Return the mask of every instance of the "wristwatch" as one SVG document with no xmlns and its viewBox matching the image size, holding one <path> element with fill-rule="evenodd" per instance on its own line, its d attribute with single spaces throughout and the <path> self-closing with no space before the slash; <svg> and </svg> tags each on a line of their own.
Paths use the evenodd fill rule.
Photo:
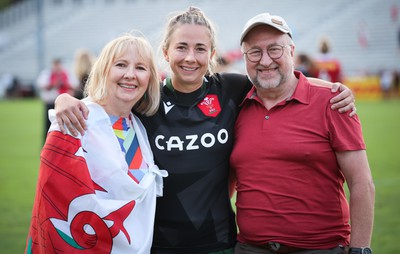
<svg viewBox="0 0 400 254">
<path fill-rule="evenodd" d="M 358 248 L 354 247 L 350 247 L 348 253 L 349 254 L 372 254 L 372 249 L 368 247 Z"/>
</svg>

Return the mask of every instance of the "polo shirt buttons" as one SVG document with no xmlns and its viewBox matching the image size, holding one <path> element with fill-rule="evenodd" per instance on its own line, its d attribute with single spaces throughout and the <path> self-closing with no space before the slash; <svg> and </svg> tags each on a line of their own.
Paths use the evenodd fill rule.
<svg viewBox="0 0 400 254">
<path fill-rule="evenodd" d="M 269 120 L 270 117 L 268 115 L 264 117 L 266 118 L 264 119 Z"/>
</svg>

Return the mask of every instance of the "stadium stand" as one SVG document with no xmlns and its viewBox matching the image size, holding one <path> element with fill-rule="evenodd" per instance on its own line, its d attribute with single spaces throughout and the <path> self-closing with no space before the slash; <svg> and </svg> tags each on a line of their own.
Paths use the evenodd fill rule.
<svg viewBox="0 0 400 254">
<path fill-rule="evenodd" d="M 74 51 L 79 48 L 87 48 L 96 53 L 111 39 L 124 32 L 139 30 L 143 32 L 153 45 L 157 49 L 168 14 L 172 12 L 185 9 L 191 5 L 200 7 L 216 24 L 218 32 L 218 49 L 222 53 L 239 49 L 238 41 L 241 30 L 246 20 L 258 13 L 266 11 L 275 14 L 284 16 L 293 30 L 298 52 L 302 52 L 312 55 L 317 55 L 319 40 L 323 37 L 329 38 L 332 46 L 332 52 L 342 63 L 345 75 L 351 75 L 355 73 L 376 73 L 383 69 L 400 68 L 400 52 L 398 44 L 397 33 L 400 23 L 391 19 L 390 10 L 397 0 L 344 0 L 328 1 L 310 0 L 298 1 L 284 0 L 278 1 L 256 0 L 249 1 L 239 0 L 196 0 L 192 1 L 178 0 L 169 1 L 163 0 L 72 0 L 68 1 L 58 0 L 25 0 L 0 11 L 0 74 L 10 73 L 27 82 L 33 82 L 41 69 L 48 66 L 54 57 L 61 57 L 68 69 L 72 68 Z M 359 34 L 362 30 L 367 33 L 368 45 L 365 47 L 359 44 Z M 42 15 L 38 16 L 38 2 L 42 2 Z M 243 70 L 242 62 L 238 61 L 238 67 Z M 38 31 L 42 31 L 43 37 L 38 37 Z M 39 26 L 40 21 L 44 26 Z"/>
</svg>

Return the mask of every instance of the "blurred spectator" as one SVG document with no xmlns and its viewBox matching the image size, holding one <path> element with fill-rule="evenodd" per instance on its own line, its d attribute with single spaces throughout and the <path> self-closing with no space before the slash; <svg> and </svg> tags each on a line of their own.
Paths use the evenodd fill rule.
<svg viewBox="0 0 400 254">
<path fill-rule="evenodd" d="M 230 50 L 224 54 L 224 57 L 230 60 L 231 63 L 238 61 L 244 60 L 243 59 L 243 54 L 240 47 L 232 50 Z"/>
<path fill-rule="evenodd" d="M 318 73 L 318 71 L 316 65 L 311 57 L 304 53 L 301 53 L 297 55 L 295 64 L 296 64 L 295 68 L 303 73 L 305 76 L 310 77 L 317 77 Z"/>
<path fill-rule="evenodd" d="M 369 41 L 369 30 L 366 22 L 365 21 L 361 21 L 358 30 L 358 39 L 359 45 L 363 48 L 364 48 L 368 47 Z"/>
<path fill-rule="evenodd" d="M 393 3 L 395 4 L 392 4 L 390 11 L 391 19 L 393 22 L 397 22 L 398 18 L 399 9 L 397 4 Z"/>
<path fill-rule="evenodd" d="M 389 99 L 390 97 L 390 93 L 393 80 L 393 75 L 392 71 L 388 70 L 383 70 L 380 74 L 380 85 L 383 96 L 383 99 Z"/>
<path fill-rule="evenodd" d="M 12 79 L 11 85 L 8 87 L 7 92 L 7 97 L 18 97 L 22 96 L 21 90 L 22 90 L 21 84 L 17 77 L 13 76 Z"/>
<path fill-rule="evenodd" d="M 229 58 L 223 56 L 219 56 L 218 58 L 217 56 L 217 60 L 218 66 L 217 64 L 216 72 L 221 73 L 228 72 L 230 71 L 230 67 L 232 63 L 231 62 Z"/>
<path fill-rule="evenodd" d="M 334 58 L 330 52 L 331 48 L 327 39 L 322 39 L 320 45 L 320 50 L 319 48 L 320 53 L 316 60 L 317 71 L 316 72 L 316 76 L 321 79 L 333 82 L 342 82 L 342 74 L 341 65 L 338 59 Z"/>
<path fill-rule="evenodd" d="M 35 91 L 34 87 L 31 83 L 27 83 L 21 82 L 21 80 L 16 76 L 10 73 L 4 73 L 4 74 L 0 76 L 0 98 L 5 98 L 26 97 L 35 97 Z"/>
<path fill-rule="evenodd" d="M 95 57 L 89 50 L 85 49 L 78 49 L 75 54 L 74 71 L 75 77 L 77 80 L 78 86 L 74 93 L 74 97 L 81 99 L 84 97 L 83 93 L 85 85 L 89 76 L 89 74 L 95 59 Z"/>
<path fill-rule="evenodd" d="M 240 47 L 238 51 L 237 49 L 228 51 L 221 55 L 216 58 L 217 60 L 217 64 L 215 72 L 220 73 L 228 72 L 231 73 L 242 73 L 237 69 L 236 68 L 235 63 L 242 60 L 243 59 L 243 55 L 240 49 Z"/>
<path fill-rule="evenodd" d="M 12 90 L 14 89 L 15 85 L 16 78 L 10 73 L 4 73 L 0 78 L 0 98 L 3 98 L 9 95 Z"/>
<path fill-rule="evenodd" d="M 397 32 L 397 36 L 398 48 L 400 51 L 400 26 L 399 26 Z"/>
<path fill-rule="evenodd" d="M 399 97 L 400 96 L 399 94 L 400 78 L 400 71 L 396 71 L 396 69 L 393 73 L 393 79 L 392 84 L 395 97 Z"/>
<path fill-rule="evenodd" d="M 45 104 L 44 119 L 44 142 L 47 136 L 47 132 L 50 126 L 50 122 L 48 119 L 48 110 L 54 108 L 54 102 L 56 98 L 59 94 L 66 93 L 73 95 L 73 88 L 70 82 L 70 76 L 67 71 L 63 67 L 61 59 L 55 58 L 52 63 L 51 69 L 46 69 L 41 72 L 36 80 L 36 84 L 39 90 L 39 94 L 41 98 Z"/>
</svg>

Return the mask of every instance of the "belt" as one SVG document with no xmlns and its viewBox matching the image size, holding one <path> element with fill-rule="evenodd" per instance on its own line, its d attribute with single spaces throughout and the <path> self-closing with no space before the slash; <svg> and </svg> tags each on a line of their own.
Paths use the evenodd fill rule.
<svg viewBox="0 0 400 254">
<path fill-rule="evenodd" d="M 268 242 L 267 244 L 259 245 L 258 246 L 269 251 L 274 253 L 275 254 L 287 254 L 294 253 L 307 250 L 308 249 L 301 248 L 285 245 L 275 242 Z"/>
</svg>

